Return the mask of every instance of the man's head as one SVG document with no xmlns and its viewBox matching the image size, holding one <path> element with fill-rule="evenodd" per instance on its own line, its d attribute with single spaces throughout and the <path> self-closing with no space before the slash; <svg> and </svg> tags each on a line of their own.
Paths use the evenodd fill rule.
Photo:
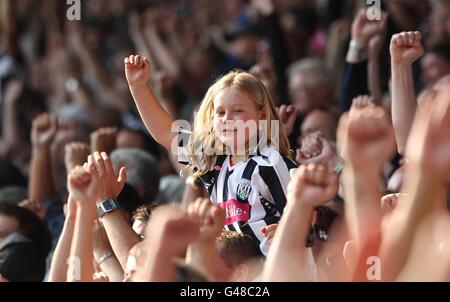
<svg viewBox="0 0 450 302">
<path fill-rule="evenodd" d="M 217 256 L 215 276 L 215 281 L 241 281 L 246 282 L 254 280 L 261 272 L 262 266 L 261 253 L 258 247 L 250 236 L 246 234 L 230 231 L 223 231 L 216 242 Z"/>
<path fill-rule="evenodd" d="M 291 102 L 299 111 L 300 114 L 304 115 L 316 108 L 326 107 L 334 99 L 333 94 L 332 81 L 329 75 L 330 74 L 325 65 L 320 59 L 312 58 L 307 58 L 294 63 L 288 68 L 289 86 L 289 91 Z"/>
<path fill-rule="evenodd" d="M 116 149 L 111 154 L 111 158 L 115 171 L 119 171 L 120 167 L 126 166 L 127 172 L 127 183 L 134 188 L 142 199 L 144 203 L 149 203 L 155 200 L 159 190 L 160 176 L 156 159 L 148 153 L 139 149 Z"/>
<path fill-rule="evenodd" d="M 45 273 L 45 260 L 50 248 L 50 243 L 48 231 L 43 222 L 30 210 L 10 204 L 0 204 L 0 275 L 10 281 L 42 281 Z"/>
<path fill-rule="evenodd" d="M 305 118 L 303 122 L 301 128 L 301 132 L 303 136 L 307 134 L 312 133 L 319 131 L 328 139 L 332 141 L 336 141 L 336 133 L 337 129 L 338 119 L 336 115 L 328 111 L 318 109 L 310 112 Z"/>
<path fill-rule="evenodd" d="M 430 49 L 421 60 L 422 79 L 426 87 L 430 87 L 437 83 L 441 78 L 449 74 L 450 74 L 450 43 L 444 43 L 440 44 L 437 44 Z"/>
</svg>

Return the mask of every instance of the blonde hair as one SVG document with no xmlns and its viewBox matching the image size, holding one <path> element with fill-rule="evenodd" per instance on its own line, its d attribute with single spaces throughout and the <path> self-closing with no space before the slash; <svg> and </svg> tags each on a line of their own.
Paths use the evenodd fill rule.
<svg viewBox="0 0 450 302">
<path fill-rule="evenodd" d="M 212 121 L 214 117 L 214 100 L 218 93 L 225 89 L 233 87 L 246 94 L 252 99 L 258 110 L 265 110 L 266 114 L 266 122 L 267 126 L 263 134 L 262 142 L 273 147 L 278 148 L 279 153 L 290 158 L 290 149 L 287 137 L 282 126 L 279 127 L 279 141 L 272 141 L 271 135 L 272 131 L 271 122 L 280 120 L 278 113 L 264 84 L 251 74 L 240 70 L 230 72 L 216 81 L 208 90 L 199 108 L 199 110 L 194 120 L 194 127 L 188 146 L 191 162 L 195 167 L 193 177 L 196 179 L 208 172 L 212 168 L 217 152 L 223 152 L 224 148 L 223 144 L 216 139 L 212 125 Z M 199 150 L 207 153 L 199 155 Z"/>
</svg>

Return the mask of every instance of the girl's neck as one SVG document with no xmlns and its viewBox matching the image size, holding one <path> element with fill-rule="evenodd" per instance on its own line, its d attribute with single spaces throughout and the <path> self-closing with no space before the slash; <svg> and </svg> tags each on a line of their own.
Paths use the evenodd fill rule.
<svg viewBox="0 0 450 302">
<path fill-rule="evenodd" d="M 231 155 L 230 158 L 230 163 L 231 165 L 235 165 L 246 160 L 247 158 L 246 156 L 242 155 Z"/>
</svg>

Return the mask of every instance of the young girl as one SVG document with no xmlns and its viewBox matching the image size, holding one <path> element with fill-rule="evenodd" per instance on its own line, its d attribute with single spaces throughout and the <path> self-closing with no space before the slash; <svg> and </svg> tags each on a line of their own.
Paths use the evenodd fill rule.
<svg viewBox="0 0 450 302">
<path fill-rule="evenodd" d="M 192 167 L 194 178 L 200 178 L 206 187 L 213 203 L 218 203 L 226 212 L 226 229 L 247 233 L 258 243 L 263 254 L 267 253 L 268 243 L 260 230 L 264 227 L 278 222 L 286 203 L 286 189 L 290 179 L 290 169 L 297 167 L 290 159 L 289 143 L 283 129 L 279 124 L 279 116 L 264 85 L 249 73 L 238 71 L 231 72 L 221 78 L 209 88 L 194 121 L 194 130 L 190 132 L 180 127 L 173 127 L 174 121 L 155 98 L 147 83 L 150 76 L 149 59 L 138 56 L 131 56 L 125 59 L 126 74 L 130 89 L 144 123 L 154 138 L 168 150 L 178 155 L 179 161 Z"/>
</svg>

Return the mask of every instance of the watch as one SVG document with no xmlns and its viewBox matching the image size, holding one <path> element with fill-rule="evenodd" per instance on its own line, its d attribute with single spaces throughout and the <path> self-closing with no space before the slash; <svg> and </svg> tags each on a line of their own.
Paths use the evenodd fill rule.
<svg viewBox="0 0 450 302">
<path fill-rule="evenodd" d="M 97 211 L 98 217 L 102 218 L 105 214 L 113 211 L 119 208 L 115 200 L 113 199 L 106 199 L 97 205 Z"/>
</svg>

